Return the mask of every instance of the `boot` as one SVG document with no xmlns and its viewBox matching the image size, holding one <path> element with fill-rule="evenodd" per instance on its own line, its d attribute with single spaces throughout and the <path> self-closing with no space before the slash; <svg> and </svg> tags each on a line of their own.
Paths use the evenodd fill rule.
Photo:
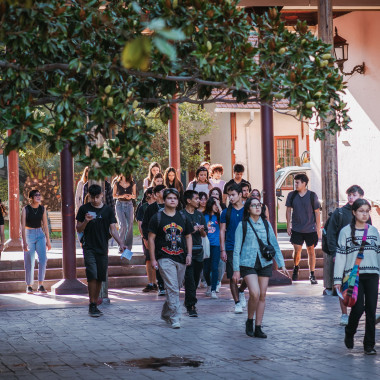
<svg viewBox="0 0 380 380">
<path fill-rule="evenodd" d="M 296 281 L 298 280 L 298 276 L 299 266 L 294 266 L 293 271 L 292 277 L 292 281 Z"/>
<path fill-rule="evenodd" d="M 254 335 L 253 324 L 253 319 L 247 319 L 246 324 L 246 334 L 251 337 L 255 336 Z"/>
<path fill-rule="evenodd" d="M 260 338 L 267 338 L 267 335 L 262 331 L 261 326 L 262 325 L 256 325 L 255 328 L 254 336 Z"/>
</svg>

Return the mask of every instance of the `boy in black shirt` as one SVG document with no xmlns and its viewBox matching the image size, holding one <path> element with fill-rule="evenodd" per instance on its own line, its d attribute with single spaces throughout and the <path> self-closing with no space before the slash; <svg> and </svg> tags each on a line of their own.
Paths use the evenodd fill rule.
<svg viewBox="0 0 380 380">
<path fill-rule="evenodd" d="M 108 265 L 108 238 L 110 232 L 120 247 L 121 252 L 126 248 L 121 241 L 116 227 L 117 223 L 114 212 L 110 206 L 103 204 L 103 196 L 100 185 L 90 185 L 89 190 L 90 202 L 83 205 L 79 208 L 76 218 L 77 220 L 77 233 L 84 233 L 81 239 L 86 270 L 90 303 L 89 308 L 89 315 L 92 317 L 99 317 L 102 313 L 97 307 L 97 303 L 99 296 L 102 282 L 106 280 Z"/>
<path fill-rule="evenodd" d="M 152 267 L 157 269 L 158 267 L 165 284 L 166 294 L 166 300 L 162 309 L 161 318 L 171 324 L 172 328 L 176 329 L 180 328 L 180 322 L 181 308 L 179 298 L 179 291 L 184 278 L 186 266 L 190 266 L 192 258 L 192 239 L 191 234 L 193 231 L 190 221 L 176 210 L 179 200 L 179 193 L 175 188 L 164 189 L 163 197 L 165 204 L 164 209 L 156 213 L 150 220 L 148 230 L 149 228 L 148 243 Z"/>
<path fill-rule="evenodd" d="M 242 178 L 245 170 L 244 166 L 241 164 L 235 164 L 233 168 L 234 176 L 234 178 L 227 182 L 224 187 L 223 192 L 223 202 L 225 205 L 227 200 L 228 194 L 228 190 L 231 185 L 235 184 L 239 184 L 243 185 L 244 184 L 248 184 L 249 186 L 249 191 L 251 188 L 251 184 L 246 180 Z"/>
</svg>

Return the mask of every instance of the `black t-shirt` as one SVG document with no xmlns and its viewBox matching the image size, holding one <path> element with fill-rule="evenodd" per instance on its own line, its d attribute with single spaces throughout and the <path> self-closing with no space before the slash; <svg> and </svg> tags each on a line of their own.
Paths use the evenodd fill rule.
<svg viewBox="0 0 380 380">
<path fill-rule="evenodd" d="M 146 201 L 146 203 L 141 204 L 137 212 L 136 219 L 138 221 L 142 222 L 144 217 L 145 211 L 149 205 Z"/>
<path fill-rule="evenodd" d="M 156 234 L 155 241 L 155 251 L 156 259 L 169 258 L 177 262 L 185 264 L 186 260 L 186 241 L 185 236 L 190 234 L 193 232 L 193 228 L 189 219 L 185 218 L 178 212 L 172 217 L 166 215 L 164 211 L 160 211 L 161 217 L 160 223 L 158 226 L 158 212 L 151 219 L 149 223 L 148 231 L 152 233 Z"/>
<path fill-rule="evenodd" d="M 193 214 L 190 214 L 186 209 L 181 212 L 184 212 L 186 216 L 190 221 L 193 227 L 198 224 L 204 226 L 204 230 L 207 234 L 207 223 L 206 223 L 204 215 L 200 212 L 196 210 L 195 209 Z M 202 245 L 202 237 L 199 231 L 197 231 L 193 233 L 192 234 L 193 247 Z M 194 249 L 193 252 L 193 260 L 199 261 L 203 261 L 203 254 L 201 251 L 199 255 L 194 255 Z"/>
<path fill-rule="evenodd" d="M 228 189 L 231 185 L 236 184 L 235 180 L 233 179 L 229 180 L 224 186 L 223 190 L 223 194 L 228 194 Z M 248 184 L 250 189 L 251 189 L 251 184 L 246 180 L 244 179 L 243 178 L 239 184 L 240 185 L 244 184 Z"/>
<path fill-rule="evenodd" d="M 160 209 L 164 208 L 164 204 L 158 204 L 156 201 L 148 206 L 144 214 L 141 227 L 143 232 L 143 236 L 147 241 L 148 237 L 148 232 L 149 223 L 151 219 Z"/>
<path fill-rule="evenodd" d="M 89 212 L 95 212 L 97 216 L 86 225 L 82 242 L 82 246 L 84 250 L 91 250 L 99 254 L 108 254 L 108 243 L 109 229 L 111 224 L 116 224 L 117 222 L 112 208 L 104 204 L 102 208 L 96 208 L 91 205 L 91 203 L 86 203 L 79 208 L 76 218 L 77 221 L 82 222 L 85 220 L 85 215 Z"/>
</svg>

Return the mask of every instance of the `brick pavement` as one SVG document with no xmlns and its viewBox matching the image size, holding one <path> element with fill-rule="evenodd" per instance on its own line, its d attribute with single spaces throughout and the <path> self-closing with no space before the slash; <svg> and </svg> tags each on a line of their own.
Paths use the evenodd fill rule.
<svg viewBox="0 0 380 380">
<path fill-rule="evenodd" d="M 100 318 L 90 318 L 87 314 L 87 301 L 86 297 L 16 294 L 0 295 L 0 379 L 177 379 L 312 379 L 375 378 L 380 375 L 380 355 L 369 357 L 363 355 L 361 342 L 363 338 L 364 326 L 361 322 L 355 341 L 355 349 L 349 352 L 343 345 L 344 330 L 339 324 L 339 307 L 336 297 L 321 296 L 322 285 L 312 286 L 305 281 L 286 287 L 273 287 L 269 289 L 263 328 L 268 335 L 267 341 L 246 337 L 244 330 L 245 314 L 235 316 L 229 290 L 223 287 L 218 301 L 204 297 L 204 289 L 199 290 L 200 295 L 198 304 L 199 318 L 190 318 L 183 314 L 181 330 L 173 330 L 159 319 L 163 299 L 153 294 L 144 294 L 138 289 L 124 289 L 110 290 L 111 305 L 103 306 L 104 316 Z M 155 369 L 139 367 L 139 359 L 166 358 L 173 366 L 162 366 Z M 181 365 L 187 361 L 191 361 L 188 366 Z"/>
</svg>

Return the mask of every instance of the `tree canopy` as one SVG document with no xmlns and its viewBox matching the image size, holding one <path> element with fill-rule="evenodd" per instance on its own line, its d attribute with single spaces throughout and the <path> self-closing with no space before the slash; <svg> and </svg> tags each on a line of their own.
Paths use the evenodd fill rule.
<svg viewBox="0 0 380 380">
<path fill-rule="evenodd" d="M 271 105 L 283 98 L 300 119 L 333 116 L 324 128 L 316 129 L 316 138 L 323 138 L 325 133 L 334 133 L 348 127 L 350 121 L 346 106 L 339 98 L 345 87 L 342 78 L 334 64 L 330 46 L 315 38 L 304 23 L 299 22 L 293 32 L 287 29 L 274 8 L 262 15 L 248 15 L 232 0 L 139 0 L 133 1 L 37 0 L 33 2 L 0 1 L 0 131 L 11 130 L 12 134 L 5 142 L 5 152 L 15 149 L 22 150 L 27 142 L 34 144 L 46 141 L 52 154 L 60 151 L 69 143 L 71 150 L 83 163 L 92 166 L 92 176 L 103 177 L 118 172 L 133 172 L 142 158 L 149 155 L 153 130 L 146 123 L 143 115 L 160 106 L 160 118 L 166 122 L 170 116 L 169 104 L 188 102 L 197 104 L 217 101 L 236 102 L 254 101 Z"/>
</svg>

